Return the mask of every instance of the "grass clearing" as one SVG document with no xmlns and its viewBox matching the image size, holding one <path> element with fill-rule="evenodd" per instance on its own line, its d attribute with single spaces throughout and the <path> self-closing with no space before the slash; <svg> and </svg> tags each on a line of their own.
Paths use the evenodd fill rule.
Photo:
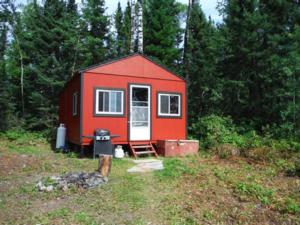
<svg viewBox="0 0 300 225">
<path fill-rule="evenodd" d="M 35 188 L 37 181 L 52 176 L 74 171 L 93 172 L 97 167 L 97 161 L 89 158 L 79 159 L 75 153 L 68 154 L 54 153 L 47 142 L 37 137 L 37 141 L 18 141 L 0 137 L 0 169 L 1 173 L 0 182 L 0 224 L 136 224 L 271 224 L 300 224 L 300 179 L 296 177 L 288 177 L 283 171 L 292 167 L 288 160 L 278 160 L 271 164 L 251 162 L 244 158 L 219 159 L 215 156 L 202 152 L 197 156 L 193 156 L 181 158 L 163 158 L 165 170 L 139 174 L 128 174 L 126 170 L 135 164 L 129 159 L 120 160 L 114 159 L 111 174 L 107 184 L 89 190 L 71 189 L 65 192 L 55 191 L 48 193 L 38 192 Z"/>
</svg>

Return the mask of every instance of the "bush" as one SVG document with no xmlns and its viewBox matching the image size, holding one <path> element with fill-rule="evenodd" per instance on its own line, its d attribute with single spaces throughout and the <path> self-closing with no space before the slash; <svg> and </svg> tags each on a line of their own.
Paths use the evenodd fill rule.
<svg viewBox="0 0 300 225">
<path fill-rule="evenodd" d="M 16 141 L 20 143 L 26 143 L 33 140 L 38 141 L 44 140 L 44 133 L 40 132 L 31 132 L 21 129 L 17 129 L 19 130 L 11 129 L 13 130 L 9 130 L 0 134 L 0 136 L 6 138 L 11 141 Z"/>
<path fill-rule="evenodd" d="M 200 118 L 199 120 L 192 124 L 192 128 L 193 138 L 200 140 L 204 148 L 208 148 L 215 147 L 221 144 L 229 143 L 235 146 L 239 146 L 242 141 L 243 143 L 242 137 L 236 132 L 236 128 L 231 118 L 229 117 L 222 117 L 215 115 L 211 115 Z"/>
</svg>

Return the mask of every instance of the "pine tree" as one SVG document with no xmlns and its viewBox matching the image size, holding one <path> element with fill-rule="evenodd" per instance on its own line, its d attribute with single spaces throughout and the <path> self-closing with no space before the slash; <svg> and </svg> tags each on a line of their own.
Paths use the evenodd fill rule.
<svg viewBox="0 0 300 225">
<path fill-rule="evenodd" d="M 27 128 L 36 130 L 49 129 L 55 126 L 57 119 L 57 105 L 58 93 L 63 87 L 65 83 L 72 75 L 72 66 L 74 62 L 75 43 L 77 43 L 77 39 L 75 29 L 77 22 L 72 21 L 76 18 L 76 11 L 73 3 L 67 4 L 59 0 L 46 0 L 44 5 L 40 5 L 35 1 L 27 5 L 22 12 L 19 28 L 18 37 L 23 56 L 25 109 L 25 120 Z M 8 56 L 10 62 L 8 68 L 11 75 L 15 84 L 19 83 L 14 74 L 18 74 L 20 70 L 18 52 L 18 42 L 14 38 Z M 16 92 L 17 103 L 19 98 Z"/>
<path fill-rule="evenodd" d="M 108 16 L 105 15 L 105 0 L 85 0 L 82 11 L 84 12 L 82 17 L 85 23 L 84 38 L 83 43 L 84 41 L 83 48 L 85 49 L 83 66 L 89 66 L 93 64 L 96 64 L 103 61 L 107 59 L 108 55 L 107 56 L 108 49 L 106 45 L 110 38 L 109 33 L 109 21 Z"/>
<path fill-rule="evenodd" d="M 118 2 L 118 6 L 116 11 L 114 15 L 114 20 L 116 32 L 116 40 L 117 52 L 117 56 L 119 56 L 123 55 L 125 42 L 124 32 L 123 25 L 123 14 L 120 2 Z"/>
<path fill-rule="evenodd" d="M 11 124 L 11 121 L 14 110 L 14 106 L 11 93 L 12 88 L 13 88 L 6 71 L 6 62 L 5 57 L 8 45 L 8 33 L 9 29 L 8 24 L 9 18 L 11 15 L 7 7 L 5 7 L 3 2 L 2 8 L 0 5 L 0 119 L 1 117 L 0 126 L 0 131 L 3 131 L 9 128 Z"/>
<path fill-rule="evenodd" d="M 297 99 L 299 98 L 299 63 L 299 41 L 297 38 L 297 24 L 299 24 L 299 3 L 296 1 L 273 1 L 265 0 L 261 1 L 255 0 L 239 1 L 241 0 L 226 0 L 223 10 L 225 14 L 224 25 L 222 29 L 224 39 L 226 39 L 226 47 L 224 53 L 225 56 L 222 65 L 222 70 L 225 80 L 223 111 L 231 115 L 238 121 L 246 121 L 250 122 L 259 130 L 268 125 L 279 128 L 279 133 L 284 134 L 285 137 L 294 135 L 299 124 L 299 103 Z"/>
<path fill-rule="evenodd" d="M 127 1 L 127 5 L 124 12 L 123 27 L 122 26 L 124 38 L 124 53 L 125 55 L 130 53 L 131 31 L 131 9 L 129 1 Z"/>
<path fill-rule="evenodd" d="M 182 35 L 182 30 L 180 27 L 180 23 L 178 15 L 180 14 L 181 5 L 174 0 L 167 0 L 163 1 L 157 0 L 147 0 L 144 5 L 144 50 L 145 54 L 155 57 L 169 67 L 174 68 L 177 60 L 178 61 L 181 59 L 180 50 L 176 47 L 178 35 Z"/>
<path fill-rule="evenodd" d="M 258 0 L 249 0 L 245 1 L 237 0 L 228 0 L 225 5 L 224 11 L 225 13 L 224 26 L 222 30 L 226 46 L 224 49 L 224 56 L 222 64 L 222 71 L 225 81 L 223 93 L 224 97 L 223 107 L 222 111 L 226 114 L 230 114 L 236 120 L 255 120 L 263 115 L 263 100 L 262 96 L 264 93 L 264 84 L 263 72 L 265 65 L 262 64 L 264 56 L 263 43 L 264 43 L 263 34 L 266 28 L 265 19 L 259 10 L 258 4 Z"/>
<path fill-rule="evenodd" d="M 195 0 L 190 2 L 188 9 L 188 14 L 186 26 L 185 37 L 184 62 L 184 68 L 183 70 L 189 86 L 188 90 L 189 100 L 189 108 L 190 122 L 206 114 L 212 113 L 216 113 L 221 99 L 221 90 L 220 86 L 222 82 L 218 75 L 217 69 L 218 55 L 218 48 L 219 44 L 218 39 L 218 33 L 212 22 L 207 20 L 200 6 L 198 1 Z"/>
</svg>

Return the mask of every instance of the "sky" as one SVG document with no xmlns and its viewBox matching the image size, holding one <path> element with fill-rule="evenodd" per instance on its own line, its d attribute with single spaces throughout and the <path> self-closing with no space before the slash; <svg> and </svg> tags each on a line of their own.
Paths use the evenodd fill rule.
<svg viewBox="0 0 300 225">
<path fill-rule="evenodd" d="M 207 17 L 210 16 L 217 23 L 222 21 L 222 19 L 218 12 L 216 8 L 218 0 L 200 0 L 200 4 L 201 4 L 203 10 Z M 107 11 L 109 15 L 110 14 L 111 14 L 116 10 L 118 2 L 120 1 L 121 4 L 123 9 L 126 7 L 127 1 L 128 0 L 106 0 Z M 182 3 L 188 4 L 188 0 L 176 0 Z"/>
</svg>

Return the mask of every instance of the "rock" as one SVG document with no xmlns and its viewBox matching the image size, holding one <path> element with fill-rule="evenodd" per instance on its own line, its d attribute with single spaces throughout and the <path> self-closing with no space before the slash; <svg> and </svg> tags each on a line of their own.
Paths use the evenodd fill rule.
<svg viewBox="0 0 300 225">
<path fill-rule="evenodd" d="M 53 185 L 49 185 L 51 186 L 47 186 L 45 190 L 48 192 L 54 191 L 52 190 L 54 189 Z"/>
<path fill-rule="evenodd" d="M 65 191 L 69 189 L 71 187 L 92 188 L 100 185 L 108 181 L 108 179 L 102 176 L 99 172 L 87 173 L 79 172 L 81 173 L 67 173 L 66 175 L 60 176 L 53 176 L 49 178 L 54 182 L 50 186 L 46 186 L 41 182 L 43 181 L 39 181 L 36 186 L 40 191 L 45 191 L 49 192 L 54 190 L 55 189 L 59 189 Z"/>
</svg>

